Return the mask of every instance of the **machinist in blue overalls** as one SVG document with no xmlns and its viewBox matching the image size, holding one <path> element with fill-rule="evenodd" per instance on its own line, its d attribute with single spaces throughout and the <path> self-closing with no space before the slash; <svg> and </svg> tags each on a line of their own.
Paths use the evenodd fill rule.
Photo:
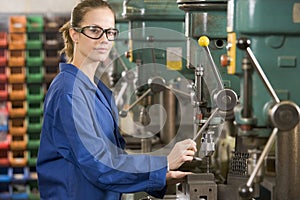
<svg viewBox="0 0 300 200">
<path fill-rule="evenodd" d="M 69 62 L 60 64 L 60 72 L 51 83 L 44 102 L 44 117 L 37 163 L 38 181 L 41 199 L 46 200 L 120 200 L 122 193 L 129 193 L 144 191 L 156 197 L 163 198 L 168 182 L 178 182 L 188 174 L 187 172 L 176 171 L 184 162 L 191 161 L 197 149 L 195 142 L 189 139 L 177 143 L 168 156 L 134 155 L 129 155 L 124 151 L 125 143 L 118 130 L 117 109 L 111 91 L 99 80 L 95 79 L 95 72 L 98 64 L 106 59 L 118 34 L 118 30 L 115 27 L 115 13 L 106 1 L 98 0 L 83 0 L 75 6 L 71 14 L 71 20 L 64 25 L 61 29 L 65 43 L 64 51 Z"/>
</svg>

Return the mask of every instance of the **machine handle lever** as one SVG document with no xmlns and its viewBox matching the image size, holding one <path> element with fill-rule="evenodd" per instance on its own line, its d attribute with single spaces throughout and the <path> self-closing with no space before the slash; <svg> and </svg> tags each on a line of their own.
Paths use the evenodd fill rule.
<svg viewBox="0 0 300 200">
<path fill-rule="evenodd" d="M 267 88 L 272 97 L 276 103 L 280 103 L 280 100 L 268 79 L 261 67 L 259 63 L 255 57 L 249 46 L 248 48 L 247 46 L 246 51 L 251 61 L 254 65 L 254 66 L 263 82 Z"/>
<path fill-rule="evenodd" d="M 264 72 L 258 61 L 254 55 L 250 47 L 251 41 L 245 38 L 240 38 L 238 41 L 237 45 L 240 49 L 245 50 L 250 60 L 254 66 L 254 67 L 258 73 L 258 74 L 269 92 L 276 103 L 280 103 L 280 100 L 272 86 Z"/>
<path fill-rule="evenodd" d="M 264 149 L 263 149 L 262 153 L 259 158 L 257 164 L 251 174 L 245 186 L 241 187 L 239 191 L 240 196 L 246 198 L 250 198 L 252 194 L 253 190 L 252 186 L 254 179 L 262 165 L 265 158 L 267 156 L 271 149 L 274 143 L 278 132 L 278 128 L 274 128 L 266 144 Z"/>
<path fill-rule="evenodd" d="M 212 65 L 212 69 L 213 73 L 216 78 L 216 80 L 218 87 L 220 90 L 224 89 L 224 85 L 223 84 L 222 79 L 217 68 L 213 59 L 210 51 L 208 47 L 209 43 L 209 38 L 206 36 L 201 36 L 198 41 L 198 44 L 204 48 L 207 53 L 208 57 L 208 59 L 211 65 Z"/>
<path fill-rule="evenodd" d="M 125 63 L 122 59 L 117 50 L 115 46 L 113 46 L 112 49 L 112 53 L 115 54 L 116 59 L 119 61 L 124 70 L 124 71 L 128 71 L 129 70 Z"/>
<path fill-rule="evenodd" d="M 175 93 L 181 94 L 182 95 L 188 97 L 190 96 L 190 94 L 183 91 L 181 91 L 177 89 L 173 88 L 169 86 L 165 86 L 166 89 L 170 89 L 169 90 L 174 92 Z"/>
<path fill-rule="evenodd" d="M 134 103 L 130 105 L 127 109 L 120 111 L 120 113 L 119 113 L 121 117 L 126 117 L 129 110 L 130 110 L 140 101 L 147 95 L 151 92 L 151 88 L 149 88 L 146 92 L 141 95 L 138 99 L 136 99 Z"/>
<path fill-rule="evenodd" d="M 201 128 L 197 133 L 195 137 L 194 135 L 193 141 L 196 141 L 202 134 L 209 124 L 212 119 L 216 114 L 219 110 L 219 108 L 216 108 L 204 124 Z"/>
<path fill-rule="evenodd" d="M 278 128 L 274 128 L 269 138 L 263 151 L 262 152 L 261 156 L 260 156 L 256 166 L 255 167 L 248 180 L 246 185 L 247 187 L 251 187 L 252 184 L 255 177 L 257 173 L 261 167 L 266 156 L 267 156 L 271 149 L 275 141 L 277 133 L 278 133 Z"/>
</svg>

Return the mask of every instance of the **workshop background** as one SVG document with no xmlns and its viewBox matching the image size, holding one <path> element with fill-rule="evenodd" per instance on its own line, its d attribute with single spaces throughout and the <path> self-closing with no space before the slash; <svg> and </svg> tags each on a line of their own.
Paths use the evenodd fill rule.
<svg viewBox="0 0 300 200">
<path fill-rule="evenodd" d="M 63 45 L 63 41 L 58 36 L 58 29 L 67 19 L 68 14 L 76 2 L 74 1 L 45 1 L 42 3 L 39 1 L 25 1 L 13 0 L 2 3 L 0 10 L 0 100 L 1 104 L 0 113 L 1 118 L 0 127 L 0 191 L 0 199 L 39 199 L 37 183 L 36 162 L 43 115 L 43 101 L 46 90 L 51 81 L 58 71 L 58 64 L 61 60 L 58 51 Z"/>
<path fill-rule="evenodd" d="M 300 1 L 293 0 L 108 0 L 116 12 L 116 26 L 120 31 L 120 37 L 115 43 L 109 58 L 98 66 L 97 74 L 114 93 L 119 112 L 120 129 L 127 143 L 128 153 L 146 153 L 158 155 L 166 155 L 176 141 L 188 138 L 194 139 L 198 145 L 198 159 L 183 166 L 181 170 L 193 172 L 184 183 L 168 188 L 165 199 L 220 200 L 300 200 L 300 142 L 299 115 L 300 94 L 299 90 L 300 56 Z M 64 56 L 59 54 L 64 44 L 58 30 L 70 17 L 70 11 L 79 0 L 10 0 L 0 5 L 0 200 L 17 200 L 40 199 L 37 183 L 36 162 L 43 116 L 43 101 L 48 88 L 58 71 L 59 62 L 65 62 Z M 123 194 L 123 200 L 154 199 L 145 193 Z"/>
</svg>

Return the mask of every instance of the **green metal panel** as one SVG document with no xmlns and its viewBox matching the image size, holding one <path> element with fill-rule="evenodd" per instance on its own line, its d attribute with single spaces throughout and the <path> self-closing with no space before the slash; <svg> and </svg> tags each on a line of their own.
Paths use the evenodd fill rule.
<svg viewBox="0 0 300 200">
<path fill-rule="evenodd" d="M 300 84 L 299 73 L 300 75 L 300 56 L 299 52 L 300 36 L 300 20 L 298 23 L 296 14 L 300 16 L 299 2 L 295 1 L 275 0 L 235 0 L 233 31 L 237 33 L 237 38 L 242 37 L 248 37 L 251 41 L 251 48 L 274 89 L 281 100 L 290 100 L 300 105 L 300 95 L 298 87 Z M 268 126 L 267 111 L 266 109 L 273 100 L 255 71 L 253 78 L 253 95 L 252 99 L 253 103 L 254 115 L 257 118 L 258 126 Z M 241 65 L 242 59 L 246 54 L 241 50 L 237 50 L 237 69 L 236 74 L 242 73 Z"/>
<path fill-rule="evenodd" d="M 192 78 L 193 76 L 193 71 L 189 70 L 185 67 L 186 65 L 186 38 L 184 34 L 184 21 L 135 21 L 131 23 L 131 29 L 133 45 L 133 58 L 135 62 L 139 58 L 143 64 L 151 63 L 155 63 L 161 66 L 167 66 L 167 49 L 171 47 L 176 47 L 181 49 L 181 56 L 182 68 L 178 72 L 187 77 Z M 155 70 L 153 68 L 153 73 Z"/>
<path fill-rule="evenodd" d="M 178 9 L 177 7 L 176 0 L 166 0 L 162 1 L 148 0 L 125 0 L 123 2 L 122 16 L 127 19 L 133 20 L 144 20 L 142 21 L 151 20 L 175 20 L 182 19 L 184 16 L 184 12 Z"/>
<path fill-rule="evenodd" d="M 295 3 L 298 1 L 286 0 L 253 0 L 243 1 L 241 0 L 236 2 L 236 31 L 241 33 L 252 34 L 299 34 L 300 30 L 300 23 L 295 23 L 295 20 L 293 20 L 296 16 L 293 15 L 300 15 L 300 11 L 293 10 L 295 9 L 299 9 Z"/>
<path fill-rule="evenodd" d="M 115 46 L 121 57 L 121 58 L 129 69 L 134 68 L 136 64 L 128 62 L 128 59 L 124 58 L 124 52 L 131 50 L 132 61 L 136 62 L 137 59 L 141 60 L 143 64 L 151 63 L 155 63 L 161 66 L 162 65 L 166 66 L 167 60 L 167 48 L 172 47 L 178 47 L 182 49 L 182 70 L 178 70 L 183 74 L 192 77 L 192 72 L 185 68 L 186 46 L 186 38 L 184 34 L 184 12 L 177 8 L 176 0 L 159 2 L 151 1 L 131 1 L 128 5 L 128 9 L 137 8 L 141 8 L 145 9 L 144 15 L 134 12 L 129 12 L 121 19 L 117 19 L 117 27 L 120 31 L 120 36 L 119 40 L 115 42 Z"/>
</svg>

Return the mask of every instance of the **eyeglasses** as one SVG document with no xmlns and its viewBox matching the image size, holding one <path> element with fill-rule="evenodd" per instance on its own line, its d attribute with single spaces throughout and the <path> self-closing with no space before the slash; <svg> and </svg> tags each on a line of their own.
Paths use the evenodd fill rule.
<svg viewBox="0 0 300 200">
<path fill-rule="evenodd" d="M 109 41 L 113 41 L 117 39 L 119 32 L 119 30 L 114 28 L 112 28 L 104 29 L 98 26 L 92 25 L 90 26 L 86 26 L 81 28 L 77 27 L 73 27 L 74 30 L 80 33 L 81 33 L 87 37 L 91 39 L 95 39 L 95 40 L 99 39 L 103 36 L 104 32 L 106 36 Z"/>
</svg>

